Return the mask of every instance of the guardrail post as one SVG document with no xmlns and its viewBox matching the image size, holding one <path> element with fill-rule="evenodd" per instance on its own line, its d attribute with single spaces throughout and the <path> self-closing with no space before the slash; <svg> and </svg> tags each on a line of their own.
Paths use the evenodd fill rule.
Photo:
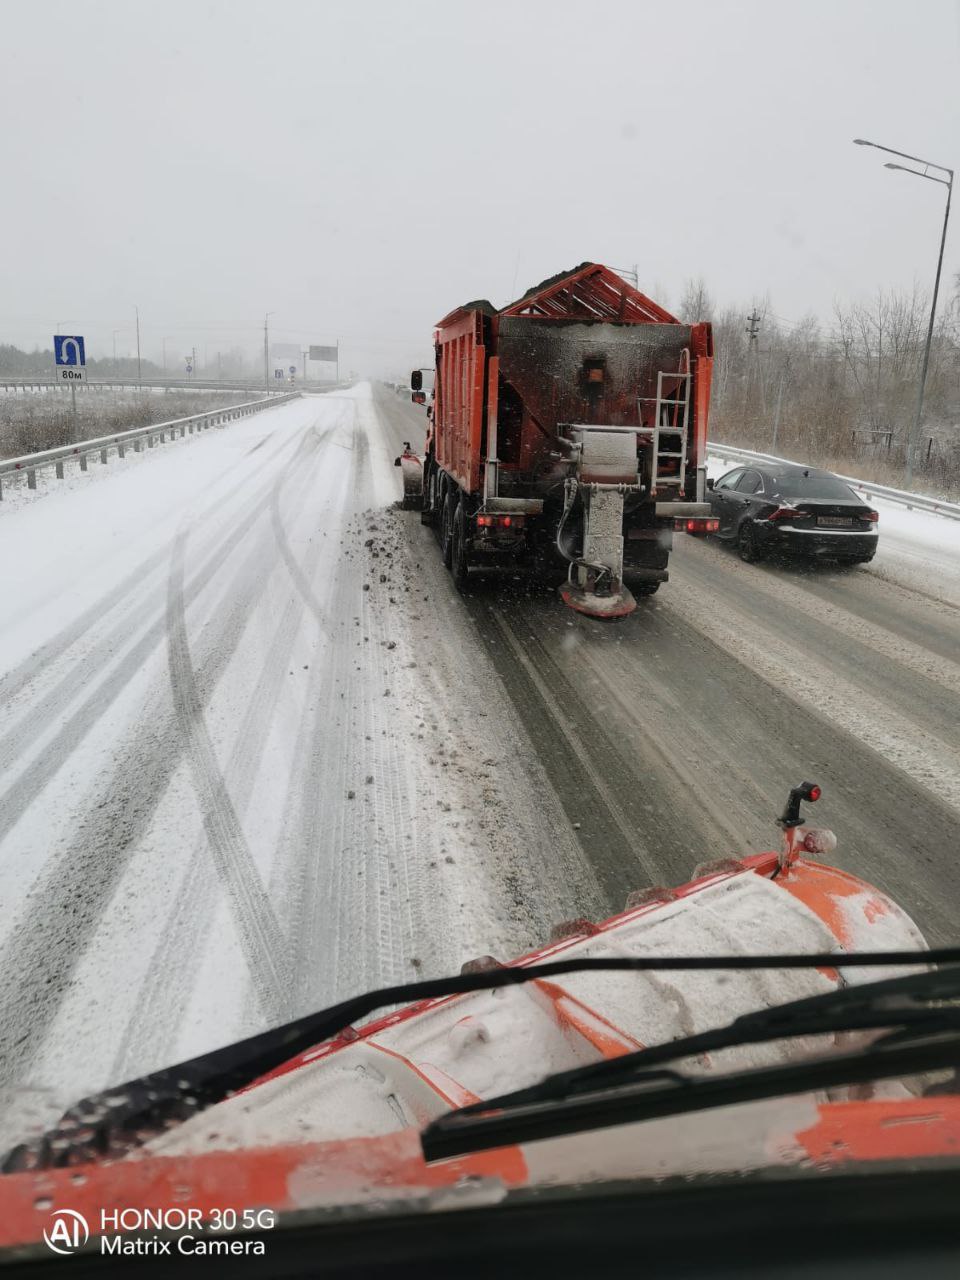
<svg viewBox="0 0 960 1280">
<path fill-rule="evenodd" d="M 55 464 L 55 473 L 57 479 L 64 479 L 64 466 L 62 460 L 58 460 Z"/>
<path fill-rule="evenodd" d="M 137 452 L 142 452 L 142 439 L 136 438 L 133 443 L 134 451 Z"/>
<path fill-rule="evenodd" d="M 126 447 L 124 443 L 118 442 L 118 456 L 121 460 L 125 457 Z"/>
<path fill-rule="evenodd" d="M 147 444 L 148 448 L 153 448 L 155 444 L 154 437 L 148 435 L 147 440 Z"/>
<path fill-rule="evenodd" d="M 100 449 L 100 458 L 101 464 L 107 464 L 107 448 Z"/>
<path fill-rule="evenodd" d="M 166 443 L 166 437 L 165 432 L 161 431 L 159 434 L 159 443 Z"/>
<path fill-rule="evenodd" d="M 27 479 L 28 487 L 33 490 L 37 489 L 36 472 L 35 468 L 29 468 L 27 472 Z"/>
<path fill-rule="evenodd" d="M 80 453 L 78 458 L 80 469 L 85 472 L 88 470 L 88 464 L 87 455 L 84 453 Z"/>
</svg>

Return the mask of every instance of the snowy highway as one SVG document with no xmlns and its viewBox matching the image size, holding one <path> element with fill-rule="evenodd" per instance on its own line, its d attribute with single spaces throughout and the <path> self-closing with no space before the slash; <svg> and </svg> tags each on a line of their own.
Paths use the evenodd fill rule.
<svg viewBox="0 0 960 1280">
<path fill-rule="evenodd" d="M 817 816 L 838 833 L 837 863 L 868 877 L 913 912 L 932 943 L 955 941 L 960 892 L 953 854 L 960 802 L 960 568 L 934 517 L 881 516 L 881 553 L 874 565 L 853 570 L 745 565 L 728 548 L 678 537 L 668 585 L 621 624 L 608 625 L 567 612 L 550 592 L 525 583 L 479 581 L 461 598 L 443 568 L 432 532 L 394 505 L 400 489 L 392 458 L 405 438 L 422 445 L 423 412 L 380 386 L 304 399 L 34 495 L 1 504 L 4 608 L 0 647 L 0 1091 L 53 1106 L 380 983 L 451 971 L 484 952 L 504 957 L 545 941 L 552 922 L 619 910 L 629 889 L 686 880 L 698 862 L 776 846 L 775 818 L 790 785 L 809 777 L 825 790 Z"/>
</svg>

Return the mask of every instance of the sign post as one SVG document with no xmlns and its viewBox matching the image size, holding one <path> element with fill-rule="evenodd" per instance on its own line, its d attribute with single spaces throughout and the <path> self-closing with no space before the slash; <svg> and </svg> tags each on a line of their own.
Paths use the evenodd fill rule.
<svg viewBox="0 0 960 1280">
<path fill-rule="evenodd" d="M 54 335 L 55 376 L 60 385 L 71 385 L 71 403 L 74 428 L 77 421 L 76 398 L 76 384 L 85 380 L 85 350 L 84 337 L 77 335 Z"/>
</svg>

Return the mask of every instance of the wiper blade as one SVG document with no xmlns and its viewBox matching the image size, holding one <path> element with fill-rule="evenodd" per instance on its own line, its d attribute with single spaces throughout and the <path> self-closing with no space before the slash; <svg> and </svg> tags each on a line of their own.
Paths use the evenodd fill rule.
<svg viewBox="0 0 960 1280">
<path fill-rule="evenodd" d="M 634 1086 L 631 1097 L 647 1098 L 648 1086 L 666 1081 L 698 1087 L 708 1079 L 717 1081 L 748 1080 L 750 1072 L 716 1077 L 687 1076 L 675 1071 L 655 1071 L 658 1065 L 721 1050 L 784 1039 L 866 1030 L 893 1029 L 863 1052 L 883 1049 L 921 1035 L 926 1038 L 960 1029 L 960 969 L 950 968 L 853 986 L 745 1014 L 724 1026 L 549 1076 L 532 1086 L 484 1100 L 442 1116 L 423 1131 L 423 1150 L 429 1160 L 482 1148 L 471 1145 L 477 1133 L 484 1133 L 484 1148 L 491 1131 L 481 1122 L 495 1112 L 509 1123 L 509 1114 L 563 1103 L 579 1097 L 615 1091 L 622 1101 L 624 1087 Z M 810 1059 L 772 1071 L 795 1067 L 801 1072 L 812 1064 Z M 701 1105 L 725 1105 L 704 1103 L 710 1092 L 698 1093 Z M 840 1055 L 831 1055 L 829 1061 L 840 1061 Z M 575 1106 L 569 1114 L 581 1114 Z"/>
<path fill-rule="evenodd" d="M 534 1085 L 460 1108 L 459 1114 L 479 1113 L 553 1099 L 561 1099 L 602 1087 L 613 1087 L 658 1064 L 737 1047 L 782 1039 L 894 1027 L 914 1027 L 929 1031 L 960 1027 L 960 1005 L 951 1002 L 960 1001 L 960 968 L 949 968 L 842 988 L 738 1016 L 729 1024 L 551 1075 Z"/>
<path fill-rule="evenodd" d="M 911 1043 L 896 1039 L 877 1041 L 868 1050 L 713 1076 L 690 1076 L 674 1070 L 659 1068 L 637 1074 L 631 1083 L 564 1099 L 535 1102 L 503 1111 L 477 1114 L 475 1108 L 453 1111 L 428 1125 L 420 1136 L 424 1157 L 428 1162 L 495 1148 L 776 1097 L 917 1074 L 960 1065 L 960 1033 L 939 1032 Z"/>
<path fill-rule="evenodd" d="M 530 966 L 512 966 L 380 988 L 215 1051 L 94 1094 L 71 1107 L 52 1130 L 11 1150 L 0 1162 L 0 1172 L 56 1167 L 120 1156 L 248 1086 L 305 1051 L 312 1049 L 378 1010 L 398 1004 L 501 988 L 578 972 L 717 971 L 948 965 L 960 963 L 960 947 L 935 950 L 747 956 L 643 956 L 573 957 Z M 929 973 L 915 976 L 920 979 L 938 976 Z"/>
</svg>

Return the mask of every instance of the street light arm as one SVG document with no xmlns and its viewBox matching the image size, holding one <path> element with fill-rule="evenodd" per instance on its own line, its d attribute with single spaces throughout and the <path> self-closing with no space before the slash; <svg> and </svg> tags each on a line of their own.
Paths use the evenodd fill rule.
<svg viewBox="0 0 960 1280">
<path fill-rule="evenodd" d="M 853 140 L 855 145 L 864 145 L 910 160 L 927 167 L 938 169 L 949 174 L 952 181 L 954 174 L 953 170 L 908 153 L 904 153 L 899 151 L 868 140 L 858 138 Z"/>
<path fill-rule="evenodd" d="M 946 172 L 951 173 L 950 179 L 941 179 L 937 178 L 931 174 L 922 172 L 896 163 L 886 162 L 884 167 L 888 169 L 902 171 L 923 178 L 930 180 L 950 188 L 952 187 L 952 171 L 946 170 Z"/>
</svg>

